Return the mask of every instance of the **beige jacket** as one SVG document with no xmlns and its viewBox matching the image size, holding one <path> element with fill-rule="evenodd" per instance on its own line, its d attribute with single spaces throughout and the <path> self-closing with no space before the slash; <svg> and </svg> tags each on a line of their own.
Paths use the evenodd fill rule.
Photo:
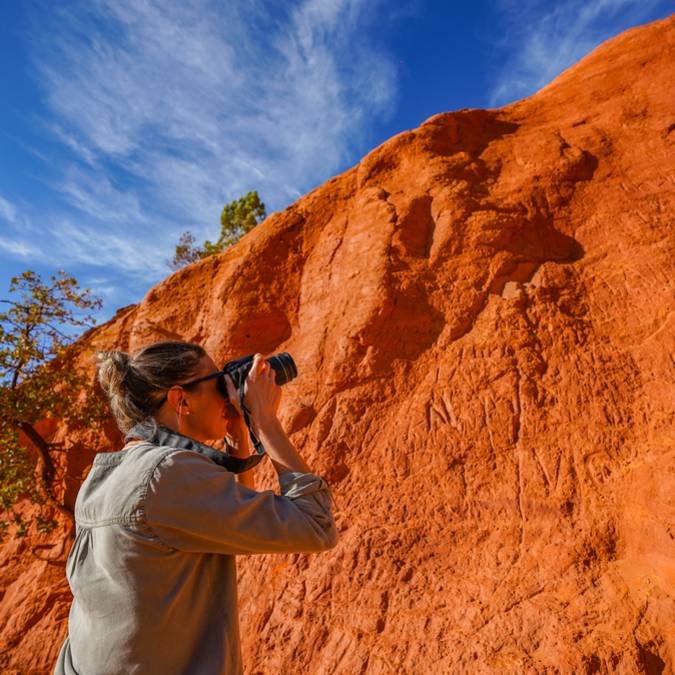
<svg viewBox="0 0 675 675">
<path fill-rule="evenodd" d="M 328 486 L 322 478 L 310 473 L 286 472 L 279 477 L 281 496 L 271 490 L 258 492 L 238 484 L 234 475 L 198 452 L 143 442 L 114 453 L 99 453 L 78 495 L 75 509 L 76 535 L 67 563 L 67 575 L 74 598 L 69 617 L 69 630 L 54 671 L 57 675 L 107 675 L 236 674 L 242 672 L 238 622 L 235 555 L 263 553 L 312 553 L 335 547 L 337 538 Z"/>
</svg>

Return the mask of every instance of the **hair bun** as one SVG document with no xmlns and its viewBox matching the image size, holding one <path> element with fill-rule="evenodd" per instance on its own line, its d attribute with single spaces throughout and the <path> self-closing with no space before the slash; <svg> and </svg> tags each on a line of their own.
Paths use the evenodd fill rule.
<svg viewBox="0 0 675 675">
<path fill-rule="evenodd" d="M 101 386 L 110 398 L 124 394 L 124 382 L 130 366 L 131 358 L 128 353 L 116 350 L 98 352 L 97 359 L 97 370 L 98 380 Z"/>
</svg>

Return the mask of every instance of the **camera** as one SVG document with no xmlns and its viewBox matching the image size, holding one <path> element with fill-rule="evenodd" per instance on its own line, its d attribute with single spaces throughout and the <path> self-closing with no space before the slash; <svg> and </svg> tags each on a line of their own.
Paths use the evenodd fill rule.
<svg viewBox="0 0 675 675">
<path fill-rule="evenodd" d="M 298 372 L 294 361 L 290 354 L 283 352 L 265 359 L 275 372 L 275 380 L 278 385 L 283 385 L 296 377 Z M 252 367 L 254 355 L 249 355 L 239 359 L 228 362 L 222 368 L 223 375 L 225 374 L 229 375 L 236 389 L 241 390 L 248 375 Z M 224 376 L 218 379 L 218 385 L 221 389 L 221 392 L 227 399 L 228 397 Z"/>
<path fill-rule="evenodd" d="M 265 451 L 264 446 L 252 430 L 250 414 L 244 403 L 244 387 L 246 379 L 252 367 L 254 355 L 249 355 L 226 363 L 222 369 L 222 373 L 217 380 L 218 387 L 225 398 L 229 399 L 224 374 L 229 375 L 240 397 L 240 403 L 247 428 L 254 447 L 258 455 L 263 455 Z M 297 367 L 290 354 L 283 352 L 270 357 L 266 360 L 275 372 L 275 380 L 278 385 L 283 385 L 297 376 Z M 247 461 L 251 462 L 250 457 Z"/>
</svg>

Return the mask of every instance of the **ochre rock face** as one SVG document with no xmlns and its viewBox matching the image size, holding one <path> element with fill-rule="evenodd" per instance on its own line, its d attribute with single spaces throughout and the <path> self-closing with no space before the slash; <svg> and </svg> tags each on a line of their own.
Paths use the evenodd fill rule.
<svg viewBox="0 0 675 675">
<path fill-rule="evenodd" d="M 349 170 L 269 219 L 228 252 L 178 272 L 86 338 L 88 350 L 116 347 L 133 352 L 151 342 L 173 336 L 202 343 L 218 362 L 253 352 L 289 351 L 297 360 L 300 377 L 283 388 L 282 419 L 311 467 L 328 478 L 336 500 L 340 540 L 335 549 L 323 554 L 239 558 L 242 651 L 248 673 L 295 673 L 672 672 L 675 647 L 675 446 L 674 416 L 675 238 L 675 18 L 626 32 L 605 44 L 533 97 L 499 110 L 466 110 L 434 116 L 418 129 L 397 135 Z M 2 550 L 4 672 L 48 672 L 66 632 L 69 597 L 60 546 L 45 550 L 56 562 L 38 561 L 27 552 L 34 543 L 12 539 Z M 119 442 L 61 429 L 56 434 L 79 443 L 65 459 L 66 498 L 73 503 L 79 479 L 94 453 Z M 276 485 L 268 464 L 259 475 L 262 489 Z M 59 541 L 54 532 L 36 543 Z"/>
</svg>

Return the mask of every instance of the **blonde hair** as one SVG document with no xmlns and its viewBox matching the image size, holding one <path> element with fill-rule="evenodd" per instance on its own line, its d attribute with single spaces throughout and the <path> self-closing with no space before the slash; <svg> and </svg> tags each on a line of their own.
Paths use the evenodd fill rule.
<svg viewBox="0 0 675 675">
<path fill-rule="evenodd" d="M 202 347 L 194 343 L 175 341 L 165 341 L 149 345 L 132 357 L 126 352 L 116 350 L 98 352 L 97 373 L 98 381 L 109 399 L 111 410 L 121 431 L 125 433 L 138 423 L 146 420 L 154 415 L 164 401 L 168 389 L 175 385 L 195 377 L 199 368 L 199 362 L 207 354 Z"/>
</svg>

